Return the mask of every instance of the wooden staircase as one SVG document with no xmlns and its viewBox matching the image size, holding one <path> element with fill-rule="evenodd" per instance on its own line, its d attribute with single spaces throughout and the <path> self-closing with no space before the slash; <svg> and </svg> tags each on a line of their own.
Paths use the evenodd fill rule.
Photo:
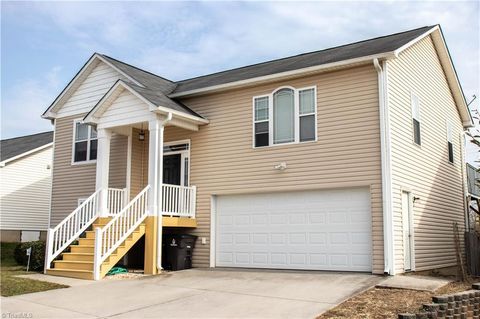
<svg viewBox="0 0 480 319">
<path fill-rule="evenodd" d="M 94 257 L 95 235 L 95 229 L 106 225 L 112 218 L 98 218 L 93 225 L 93 229 L 85 232 L 85 237 L 79 238 L 78 242 L 69 246 L 69 252 L 65 252 L 61 254 L 61 259 L 53 260 L 53 267 L 46 270 L 46 274 L 50 275 L 94 280 Z M 100 266 L 100 278 L 103 278 L 106 274 L 133 246 L 145 233 L 145 225 L 142 223 L 111 253 Z"/>
</svg>

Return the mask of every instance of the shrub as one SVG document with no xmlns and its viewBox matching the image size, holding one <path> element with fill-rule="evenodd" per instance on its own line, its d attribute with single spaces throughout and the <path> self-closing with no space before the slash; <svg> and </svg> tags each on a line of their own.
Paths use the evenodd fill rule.
<svg viewBox="0 0 480 319">
<path fill-rule="evenodd" d="M 33 241 L 31 242 L 27 242 L 18 244 L 14 252 L 14 257 L 17 263 L 24 266 L 27 266 L 28 258 L 26 254 L 26 250 L 31 247 L 32 249 L 30 259 L 30 265 L 29 270 L 40 271 L 44 269 L 45 251 L 45 241 Z"/>
</svg>

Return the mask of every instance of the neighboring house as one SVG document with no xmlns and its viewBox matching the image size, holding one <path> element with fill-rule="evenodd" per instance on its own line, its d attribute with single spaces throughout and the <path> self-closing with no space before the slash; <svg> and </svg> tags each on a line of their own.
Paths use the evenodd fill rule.
<svg viewBox="0 0 480 319">
<path fill-rule="evenodd" d="M 53 132 L 45 132 L 37 134 L 2 140 L 0 142 L 0 234 L 2 242 L 21 242 L 45 239 L 49 221 L 51 184 L 52 178 Z"/>
<path fill-rule="evenodd" d="M 144 268 L 146 273 L 156 273 L 160 266 L 162 232 L 183 231 L 199 236 L 193 256 L 193 267 L 224 267 L 355 271 L 392 274 L 453 266 L 456 262 L 452 226 L 454 221 L 465 227 L 465 206 L 463 140 L 464 128 L 473 124 L 439 25 L 429 26 L 400 33 L 176 82 L 161 77 L 96 52 L 42 116 L 55 122 L 55 139 L 51 223 L 47 264 L 49 273 L 84 278 L 100 278 L 145 234 Z M 71 244 L 93 222 L 95 227 L 75 245 Z M 71 252 L 61 254 L 70 245 Z M 62 259 L 51 263 L 59 255 Z"/>
</svg>

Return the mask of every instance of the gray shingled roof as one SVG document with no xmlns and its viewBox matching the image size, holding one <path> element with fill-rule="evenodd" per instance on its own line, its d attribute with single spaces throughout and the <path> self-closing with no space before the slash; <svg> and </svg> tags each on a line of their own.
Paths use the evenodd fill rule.
<svg viewBox="0 0 480 319">
<path fill-rule="evenodd" d="M 173 93 L 179 93 L 242 80 L 310 67 L 330 63 L 389 52 L 396 50 L 434 27 L 435 26 L 426 26 L 421 28 L 349 44 L 314 52 L 307 53 L 285 58 L 243 67 L 203 76 L 179 81 Z"/>
<path fill-rule="evenodd" d="M 4 161 L 11 158 L 24 153 L 40 147 L 49 143 L 53 142 L 53 131 L 48 131 L 50 132 L 45 132 L 31 135 L 18 137 L 9 139 L 5 139 L 0 141 L 0 161 Z"/>
<path fill-rule="evenodd" d="M 202 117 L 178 101 L 168 97 L 167 95 L 172 92 L 176 85 L 175 83 L 169 80 L 138 68 L 123 62 L 102 54 L 99 54 L 109 62 L 143 86 L 139 86 L 129 81 L 123 81 L 134 90 L 150 102 L 157 106 L 161 106 L 199 117 Z"/>
</svg>

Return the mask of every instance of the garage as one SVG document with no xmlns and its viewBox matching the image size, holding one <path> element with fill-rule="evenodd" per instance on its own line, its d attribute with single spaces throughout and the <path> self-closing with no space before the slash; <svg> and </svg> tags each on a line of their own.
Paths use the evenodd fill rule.
<svg viewBox="0 0 480 319">
<path fill-rule="evenodd" d="M 216 200 L 216 229 L 215 264 L 219 267 L 266 268 L 275 269 L 321 270 L 344 271 L 359 271 L 372 272 L 372 248 L 370 194 L 368 187 L 336 190 L 304 191 L 218 196 Z"/>
</svg>

